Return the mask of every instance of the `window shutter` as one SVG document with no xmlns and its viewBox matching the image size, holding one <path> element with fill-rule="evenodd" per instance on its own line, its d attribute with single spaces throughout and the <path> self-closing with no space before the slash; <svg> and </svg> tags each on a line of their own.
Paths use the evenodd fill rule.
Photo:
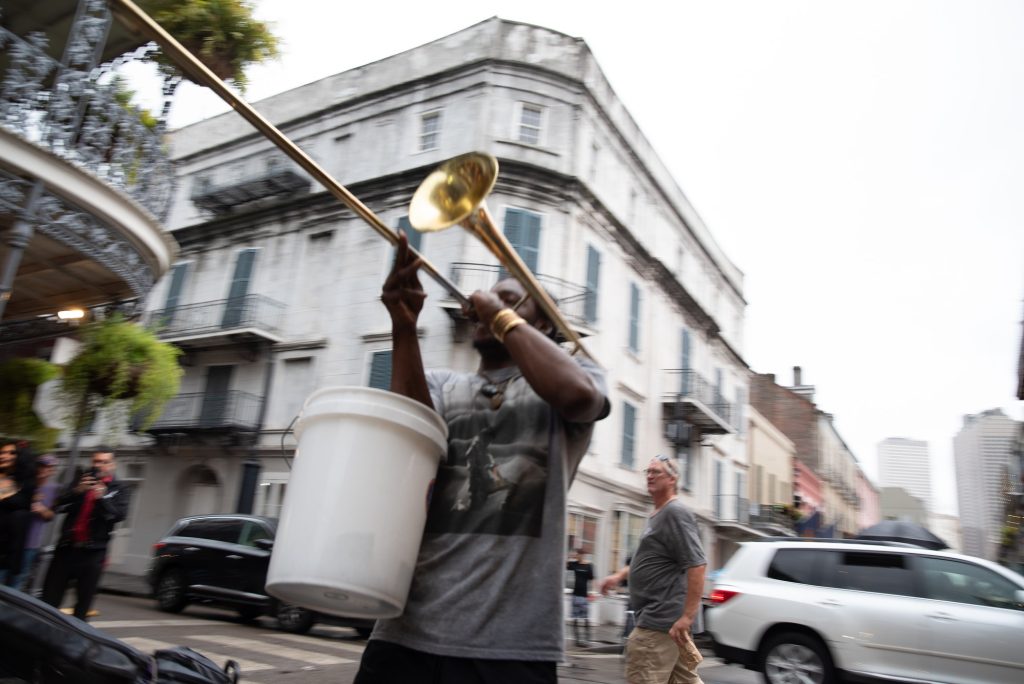
<svg viewBox="0 0 1024 684">
<path fill-rule="evenodd" d="M 408 216 L 402 216 L 398 222 L 398 228 L 404 231 L 408 238 L 408 244 L 419 253 L 421 249 L 423 233 L 422 233 L 411 226 Z"/>
<path fill-rule="evenodd" d="M 390 389 L 392 370 L 392 351 L 386 351 L 374 352 L 372 356 L 369 381 L 369 387 L 386 390 Z"/>
<path fill-rule="evenodd" d="M 627 402 L 623 402 L 623 434 L 621 456 L 621 465 L 632 468 L 634 463 L 636 415 L 636 410 L 634 406 Z"/>
<path fill-rule="evenodd" d="M 640 307 L 640 292 L 638 287 L 635 283 L 631 283 L 630 288 L 629 336 L 628 344 L 631 351 L 635 352 L 639 352 L 639 329 Z"/>
<path fill-rule="evenodd" d="M 584 305 L 584 317 L 587 322 L 593 324 L 597 322 L 598 300 L 598 289 L 600 273 L 600 262 L 601 256 L 599 252 L 591 246 L 588 246 L 587 256 L 586 293 L 586 297 Z"/>
<path fill-rule="evenodd" d="M 247 249 L 239 252 L 236 259 L 235 268 L 229 292 L 222 325 L 227 328 L 239 325 L 243 320 L 245 312 L 245 299 L 248 294 L 252 271 L 257 249 Z"/>
<path fill-rule="evenodd" d="M 506 209 L 504 232 L 507 239 L 530 271 L 536 274 L 537 270 L 539 250 L 541 219 L 539 214 L 516 209 Z M 504 269 L 502 270 L 503 278 L 505 275 Z"/>
</svg>

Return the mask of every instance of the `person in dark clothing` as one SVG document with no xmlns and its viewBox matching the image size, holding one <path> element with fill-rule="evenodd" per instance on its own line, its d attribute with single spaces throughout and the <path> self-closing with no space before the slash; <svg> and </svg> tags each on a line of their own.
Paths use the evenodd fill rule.
<svg viewBox="0 0 1024 684">
<path fill-rule="evenodd" d="M 29 519 L 29 512 L 34 492 L 34 481 L 28 480 L 22 475 L 19 464 L 28 452 L 26 447 L 19 448 L 13 441 L 0 444 L 0 584 L 13 585 L 14 580 L 20 575 L 24 545 L 25 534 Z"/>
<path fill-rule="evenodd" d="M 594 578 L 593 567 L 591 563 L 585 560 L 583 549 L 577 549 L 567 564 L 567 569 L 574 573 L 574 581 L 571 617 L 573 622 L 575 642 L 576 646 L 584 646 L 590 642 L 589 608 L 589 584 Z"/>
<path fill-rule="evenodd" d="M 74 483 L 57 498 L 56 511 L 66 513 L 58 543 L 44 581 L 42 601 L 59 608 L 69 583 L 73 578 L 76 582 L 76 601 L 73 615 L 85 621 L 95 595 L 106 559 L 108 542 L 115 524 L 125 519 L 129 504 L 129 490 L 114 477 L 114 455 L 112 450 L 100 447 L 93 453 L 92 469 L 79 476 Z"/>
</svg>

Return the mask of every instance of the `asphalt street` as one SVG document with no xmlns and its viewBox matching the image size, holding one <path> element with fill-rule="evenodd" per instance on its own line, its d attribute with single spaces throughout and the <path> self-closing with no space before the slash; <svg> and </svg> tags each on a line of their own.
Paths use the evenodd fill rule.
<svg viewBox="0 0 1024 684">
<path fill-rule="evenodd" d="M 306 635 L 287 634 L 274 628 L 274 620 L 262 617 L 253 622 L 243 622 L 233 612 L 191 605 L 183 613 L 175 615 L 159 612 L 149 598 L 105 593 L 98 596 L 95 607 L 100 613 L 90 620 L 93 626 L 146 652 L 172 645 L 185 645 L 205 654 L 219 664 L 230 658 L 236 660 L 242 668 L 242 681 L 246 684 L 285 684 L 292 682 L 307 684 L 349 684 L 353 679 L 366 642 L 351 629 L 329 625 L 317 625 Z M 559 679 L 562 684 L 624 684 L 622 656 L 618 654 L 598 652 L 605 649 L 578 649 L 568 640 L 566 661 L 559 665 Z M 752 684 L 761 680 L 758 676 L 735 667 L 723 665 L 714 658 L 708 658 L 699 670 L 706 684 Z"/>
</svg>

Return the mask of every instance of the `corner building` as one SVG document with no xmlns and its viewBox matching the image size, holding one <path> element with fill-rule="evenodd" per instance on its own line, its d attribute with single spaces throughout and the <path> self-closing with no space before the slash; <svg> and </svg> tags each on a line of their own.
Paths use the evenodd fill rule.
<svg viewBox="0 0 1024 684">
<path fill-rule="evenodd" d="M 436 165 L 461 153 L 478 149 L 497 156 L 501 173 L 487 203 L 499 226 L 607 370 L 612 414 L 599 424 L 572 488 L 567 548 L 582 547 L 593 555 L 598 575 L 617 567 L 634 550 L 649 506 L 641 471 L 653 454 L 670 454 L 680 459 L 685 501 L 699 516 L 707 551 L 759 534 L 746 524 L 747 461 L 744 430 L 749 370 L 742 356 L 744 306 L 741 273 L 725 256 L 608 83 L 584 41 L 547 29 L 493 18 L 412 50 L 288 91 L 256 104 L 261 112 L 392 227 L 408 227 L 407 207 L 414 190 Z M 169 222 L 182 256 L 148 302 L 149 319 L 162 323 L 164 338 L 184 348 L 187 371 L 180 394 L 151 429 L 154 445 L 143 448 L 148 469 L 141 487 L 148 527 L 120 562 L 128 571 L 142 571 L 150 544 L 178 515 L 232 510 L 250 494 L 255 513 L 275 515 L 280 511 L 295 441 L 287 431 L 309 393 L 331 384 L 388 387 L 391 359 L 389 318 L 378 297 L 394 252 L 391 246 L 235 115 L 230 113 L 178 130 L 171 139 L 180 179 Z M 475 368 L 477 358 L 469 342 L 469 327 L 449 295 L 424 275 L 428 299 L 419 323 L 426 367 Z M 413 245 L 465 292 L 490 288 L 502 269 L 482 244 L 460 228 L 432 234 L 412 233 Z M 595 618 L 621 619 L 622 607 L 611 601 Z"/>
</svg>

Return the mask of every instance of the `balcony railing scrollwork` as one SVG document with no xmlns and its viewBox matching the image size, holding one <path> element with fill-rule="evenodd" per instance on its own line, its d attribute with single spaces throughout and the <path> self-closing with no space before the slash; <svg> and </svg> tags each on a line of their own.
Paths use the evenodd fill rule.
<svg viewBox="0 0 1024 684">
<path fill-rule="evenodd" d="M 151 311 L 147 317 L 149 325 L 155 327 L 162 338 L 177 342 L 178 337 L 218 337 L 244 328 L 264 337 L 275 339 L 280 335 L 285 309 L 284 304 L 263 295 L 250 294 L 246 296 L 179 306 Z"/>
<path fill-rule="evenodd" d="M 666 419 L 670 421 L 681 419 L 691 424 L 698 426 L 703 434 L 722 434 L 735 432 L 733 425 L 733 404 L 723 398 L 720 391 L 695 370 L 689 369 L 670 369 L 665 371 L 668 389 L 663 394 L 662 400 Z"/>
<path fill-rule="evenodd" d="M 242 391 L 233 390 L 219 393 L 204 392 L 179 394 L 169 401 L 160 417 L 149 428 L 149 432 L 232 431 L 248 432 L 258 429 L 259 416 L 261 397 Z"/>
</svg>

